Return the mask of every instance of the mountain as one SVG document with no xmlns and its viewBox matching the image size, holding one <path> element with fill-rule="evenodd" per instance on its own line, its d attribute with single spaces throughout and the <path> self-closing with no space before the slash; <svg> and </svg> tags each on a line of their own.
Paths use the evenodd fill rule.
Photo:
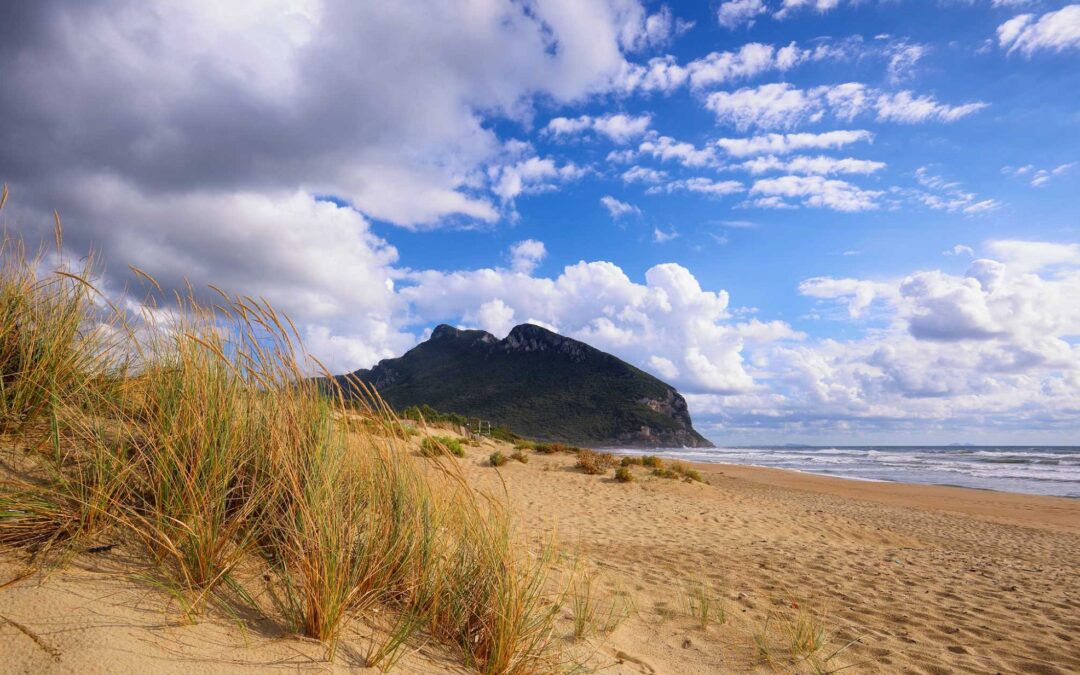
<svg viewBox="0 0 1080 675">
<path fill-rule="evenodd" d="M 536 325 L 522 323 L 501 340 L 481 330 L 463 330 L 440 324 L 428 339 L 399 358 L 384 360 L 371 369 L 365 369 L 337 379 L 347 387 L 350 376 L 374 387 L 394 409 L 426 404 L 437 410 L 490 420 L 529 438 L 590 446 L 651 447 L 712 447 L 711 443 L 693 429 L 684 398 L 671 386 L 609 354 Z"/>
</svg>

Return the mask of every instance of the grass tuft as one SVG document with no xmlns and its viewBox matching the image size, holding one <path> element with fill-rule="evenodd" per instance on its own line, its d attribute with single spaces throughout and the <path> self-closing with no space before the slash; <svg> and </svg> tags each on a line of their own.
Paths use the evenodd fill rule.
<svg viewBox="0 0 1080 675">
<path fill-rule="evenodd" d="M 443 436 L 430 436 L 424 438 L 420 445 L 421 454 L 426 457 L 439 457 L 447 454 L 451 454 L 457 457 L 464 457 L 465 453 L 464 449 L 460 440 L 456 438 Z"/>
<path fill-rule="evenodd" d="M 90 285 L 90 271 L 44 273 L 46 256 L 26 256 L 21 242 L 5 237 L 0 252 L 0 438 L 27 451 L 0 458 L 0 544 L 30 551 L 38 561 L 69 558 L 83 538 L 104 529 L 138 544 L 156 571 L 150 582 L 181 599 L 188 615 L 225 600 L 241 602 L 298 632 L 334 647 L 351 621 L 384 624 L 388 633 L 367 650 L 369 666 L 390 667 L 416 632 L 458 649 L 464 662 L 481 672 L 519 674 L 551 671 L 559 662 L 552 639 L 558 602 L 549 593 L 550 551 L 532 555 L 517 542 L 504 507 L 469 490 L 453 462 L 423 468 L 408 452 L 414 425 L 404 426 L 372 391 L 365 404 L 345 403 L 341 390 L 308 376 L 311 367 L 291 323 L 263 301 L 220 294 L 209 304 L 193 293 L 166 297 L 148 274 L 136 272 L 150 286 L 142 313 L 115 309 Z M 236 569 L 262 569 L 271 604 L 256 604 Z M 426 455 L 465 454 L 456 438 L 424 437 L 420 451 Z"/>
</svg>

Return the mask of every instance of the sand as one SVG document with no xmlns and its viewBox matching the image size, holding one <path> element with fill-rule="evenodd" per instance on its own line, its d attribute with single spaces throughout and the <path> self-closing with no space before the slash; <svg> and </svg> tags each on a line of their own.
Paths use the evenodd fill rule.
<svg viewBox="0 0 1080 675">
<path fill-rule="evenodd" d="M 632 484 L 580 473 L 567 455 L 530 455 L 530 463 L 491 468 L 485 460 L 496 445 L 487 440 L 458 461 L 471 484 L 508 500 L 523 537 L 535 542 L 554 535 L 567 567 L 572 559 L 595 572 L 597 598 L 621 608 L 630 597 L 634 609 L 610 632 L 573 644 L 566 635 L 567 654 L 614 673 L 814 672 L 810 659 L 790 657 L 790 627 L 801 620 L 817 622 L 827 642 L 813 656 L 819 668 L 850 673 L 1080 673 L 1080 501 L 962 489 L 840 480 L 770 469 L 721 465 L 697 465 L 709 485 L 656 478 L 638 466 Z M 67 569 L 20 579 L 0 589 L 0 673 L 347 671 L 363 664 L 364 625 L 352 627 L 332 663 L 321 645 L 284 635 L 269 620 L 206 616 L 193 625 L 181 622 L 175 603 L 135 577 L 139 565 L 121 549 L 77 556 Z M 398 672 L 456 672 L 452 658 L 426 646 L 403 659 Z M 705 586 L 724 610 L 723 623 L 716 612 L 704 628 L 687 612 L 692 589 Z M 22 563 L 8 552 L 0 551 L 0 585 L 21 574 Z"/>
</svg>

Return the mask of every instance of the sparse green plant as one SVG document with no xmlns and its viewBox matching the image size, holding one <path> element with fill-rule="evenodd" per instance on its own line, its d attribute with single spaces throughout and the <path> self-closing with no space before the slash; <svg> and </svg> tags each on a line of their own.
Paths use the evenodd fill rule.
<svg viewBox="0 0 1080 675">
<path fill-rule="evenodd" d="M 529 462 L 529 455 L 524 452 L 520 450 L 516 450 L 511 453 L 510 458 L 514 460 L 524 464 Z"/>
<path fill-rule="evenodd" d="M 773 655 L 771 643 L 770 624 L 772 617 L 772 613 L 767 614 L 761 627 L 753 632 L 752 636 L 755 646 L 755 650 L 758 658 L 762 661 L 769 664 L 773 664 Z"/>
<path fill-rule="evenodd" d="M 635 466 L 643 466 L 642 458 L 638 456 L 625 456 L 620 460 L 620 465 L 624 467 Z"/>
<path fill-rule="evenodd" d="M 583 569 L 575 570 L 568 594 L 573 626 L 573 636 L 575 640 L 582 640 L 594 634 L 608 634 L 615 630 L 633 611 L 632 597 L 626 592 L 616 590 L 606 597 L 601 597 L 598 581 L 594 575 Z"/>
<path fill-rule="evenodd" d="M 670 469 L 664 468 L 655 468 L 651 473 L 655 476 L 662 478 L 671 479 L 676 479 L 680 477 L 680 475 L 674 471 Z"/>
<path fill-rule="evenodd" d="M 696 482 L 704 482 L 700 472 L 692 468 L 681 462 L 676 461 L 669 464 L 669 470 L 689 481 Z"/>
<path fill-rule="evenodd" d="M 448 453 L 458 457 L 465 457 L 465 452 L 460 440 L 454 437 L 440 436 L 430 436 L 424 438 L 421 443 L 420 448 L 421 454 L 426 457 L 436 457 L 444 455 Z"/>
<path fill-rule="evenodd" d="M 663 468 L 663 461 L 659 457 L 651 455 L 647 455 L 642 457 L 641 458 L 641 465 L 647 468 Z"/>
<path fill-rule="evenodd" d="M 509 461 L 506 455 L 499 451 L 494 451 L 489 457 L 489 462 L 491 466 L 495 467 L 499 467 L 505 465 Z"/>
<path fill-rule="evenodd" d="M 722 624 L 726 622 L 726 612 L 721 595 L 715 592 L 713 588 L 703 580 L 698 580 L 690 583 L 685 587 L 684 605 L 688 614 L 694 618 L 701 630 L 706 630 L 711 623 Z"/>
<path fill-rule="evenodd" d="M 594 451 L 586 449 L 581 449 L 577 455 L 576 467 L 582 470 L 585 474 L 598 475 L 605 473 L 608 468 L 616 464 L 615 457 L 610 453 L 598 453 Z"/>
<path fill-rule="evenodd" d="M 614 471 L 614 479 L 618 482 L 626 483 L 634 481 L 634 475 L 628 466 L 621 466 Z"/>
<path fill-rule="evenodd" d="M 861 641 L 860 636 L 837 645 L 833 634 L 828 630 L 826 616 L 802 603 L 793 602 L 789 610 L 769 611 L 761 628 L 754 632 L 753 637 L 759 658 L 771 664 L 775 658 L 774 642 L 779 642 L 787 656 L 787 660 L 797 672 L 809 671 L 817 675 L 826 675 L 842 671 L 865 664 L 868 660 L 852 663 L 841 663 L 839 658 L 843 652 Z M 770 630 L 770 624 L 778 624 L 778 628 Z"/>
</svg>

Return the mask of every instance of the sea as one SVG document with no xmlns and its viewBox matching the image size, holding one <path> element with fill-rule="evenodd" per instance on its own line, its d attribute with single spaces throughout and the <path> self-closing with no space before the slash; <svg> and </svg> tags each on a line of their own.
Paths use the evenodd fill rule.
<svg viewBox="0 0 1080 675">
<path fill-rule="evenodd" d="M 828 447 L 787 446 L 765 447 L 728 447 L 708 449 L 674 448 L 650 451 L 662 457 L 696 462 L 738 464 L 778 468 L 850 479 L 942 485 L 1041 495 L 1050 495 L 1080 498 L 1080 447 L 1047 446 L 850 446 Z M 642 450 L 635 450 L 626 452 L 641 454 Z"/>
</svg>

